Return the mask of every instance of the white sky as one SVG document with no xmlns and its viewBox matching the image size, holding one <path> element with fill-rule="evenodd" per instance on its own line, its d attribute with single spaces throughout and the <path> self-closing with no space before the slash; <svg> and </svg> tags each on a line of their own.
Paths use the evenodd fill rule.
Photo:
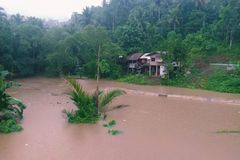
<svg viewBox="0 0 240 160">
<path fill-rule="evenodd" d="M 46 18 L 57 19 L 61 21 L 63 21 L 69 19 L 73 11 L 74 12 L 80 12 L 87 6 L 92 6 L 92 5 L 96 6 L 101 5 L 102 1 L 103 0 L 0 0 L 0 7 L 3 7 L 8 14 L 15 14 L 19 13 L 26 16 L 33 16 L 41 18 Z"/>
</svg>

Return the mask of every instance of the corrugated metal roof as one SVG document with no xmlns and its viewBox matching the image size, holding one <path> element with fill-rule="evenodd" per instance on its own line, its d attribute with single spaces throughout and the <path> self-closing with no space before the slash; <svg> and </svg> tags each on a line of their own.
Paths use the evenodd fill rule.
<svg viewBox="0 0 240 160">
<path fill-rule="evenodd" d="M 150 53 L 146 53 L 144 54 L 139 58 L 144 59 L 156 58 L 160 58 L 162 56 L 160 54 L 162 53 L 156 52 L 152 52 Z"/>
<path fill-rule="evenodd" d="M 131 54 L 127 56 L 127 60 L 132 60 L 130 61 L 137 60 L 144 54 L 142 53 L 135 53 Z"/>
<path fill-rule="evenodd" d="M 150 56 L 148 56 L 152 53 L 145 53 L 139 58 L 144 59 L 150 59 Z"/>
<path fill-rule="evenodd" d="M 161 58 L 162 53 L 163 54 L 167 54 L 166 53 L 165 51 L 160 52 L 162 51 L 153 51 L 155 52 L 145 53 L 135 53 L 128 55 L 127 60 L 134 61 L 138 60 L 139 59 L 144 59 L 157 58 Z"/>
</svg>

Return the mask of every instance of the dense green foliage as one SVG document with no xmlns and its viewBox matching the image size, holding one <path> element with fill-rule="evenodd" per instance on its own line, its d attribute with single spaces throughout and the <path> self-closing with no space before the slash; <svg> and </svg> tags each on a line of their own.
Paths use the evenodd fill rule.
<svg viewBox="0 0 240 160">
<path fill-rule="evenodd" d="M 21 120 L 23 117 L 23 111 L 26 107 L 21 101 L 15 98 L 14 98 L 7 93 L 6 94 L 6 89 L 7 89 L 13 86 L 13 82 L 6 82 L 4 78 L 7 74 L 7 72 L 5 71 L 0 71 L 0 132 L 8 133 L 11 132 L 18 131 L 22 130 L 22 127 L 17 124 L 17 121 Z"/>
<path fill-rule="evenodd" d="M 204 66 L 210 62 L 225 63 L 240 63 L 240 0 L 111 0 L 109 1 L 103 0 L 102 6 L 92 7 L 85 8 L 82 13 L 73 13 L 71 19 L 63 25 L 55 27 L 47 27 L 47 23 L 40 19 L 33 17 L 25 17 L 18 14 L 9 16 L 5 13 L 4 9 L 0 8 L 0 64 L 15 75 L 20 76 L 27 76 L 45 73 L 50 76 L 55 76 L 73 74 L 95 78 L 96 74 L 96 56 L 99 46 L 101 46 L 101 64 L 100 69 L 102 78 L 122 78 L 127 72 L 125 61 L 119 57 L 126 57 L 127 54 L 135 52 L 148 52 L 160 50 L 165 51 L 168 53 L 164 60 L 168 63 L 169 79 L 172 82 L 176 80 L 177 73 L 173 69 L 170 62 L 175 61 L 179 61 L 183 65 L 180 72 L 184 73 L 192 68 L 204 70 Z"/>
<path fill-rule="evenodd" d="M 70 96 L 71 99 L 74 103 L 77 108 L 75 111 L 71 111 L 69 112 L 65 110 L 64 112 L 67 116 L 70 123 L 95 123 L 99 118 L 99 111 L 104 111 L 105 107 L 110 103 L 111 103 L 113 99 L 125 93 L 123 90 L 115 89 L 117 90 L 112 90 L 107 93 L 105 93 L 102 91 L 99 92 L 99 108 L 97 108 L 96 103 L 97 105 L 96 98 L 96 93 L 92 94 L 90 94 L 83 90 L 80 84 L 74 79 L 69 78 L 67 80 L 71 86 L 73 90 L 71 91 Z"/>
<path fill-rule="evenodd" d="M 204 81 L 202 85 L 204 89 L 206 89 L 216 91 L 232 93 L 240 93 L 240 74 L 238 73 L 231 73 L 219 71 L 214 74 L 210 76 Z"/>
</svg>

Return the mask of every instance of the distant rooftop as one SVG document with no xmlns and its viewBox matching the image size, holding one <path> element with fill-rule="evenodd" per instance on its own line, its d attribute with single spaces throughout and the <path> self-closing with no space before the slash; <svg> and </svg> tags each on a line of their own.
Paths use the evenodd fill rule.
<svg viewBox="0 0 240 160">
<path fill-rule="evenodd" d="M 133 60 L 131 61 L 137 60 L 144 54 L 142 53 L 135 53 L 128 55 L 127 60 Z"/>
</svg>

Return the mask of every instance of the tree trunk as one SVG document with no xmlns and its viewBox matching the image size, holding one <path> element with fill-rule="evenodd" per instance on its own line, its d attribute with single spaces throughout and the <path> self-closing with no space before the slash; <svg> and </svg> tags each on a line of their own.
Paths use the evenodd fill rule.
<svg viewBox="0 0 240 160">
<path fill-rule="evenodd" d="M 228 24 L 227 29 L 225 36 L 225 42 L 228 43 L 228 41 L 229 37 L 228 39 L 229 33 L 229 26 Z"/>
<path fill-rule="evenodd" d="M 203 19 L 202 26 L 205 30 L 206 22 L 206 15 L 204 14 Z"/>
<path fill-rule="evenodd" d="M 161 11 L 159 6 L 158 8 L 158 21 L 162 20 L 161 19 Z"/>
<path fill-rule="evenodd" d="M 229 45 L 230 50 L 232 48 L 233 40 L 233 30 L 230 31 L 230 35 L 229 42 L 230 40 Z"/>
<path fill-rule="evenodd" d="M 99 65 L 100 61 L 100 54 L 101 48 L 99 44 L 99 47 L 97 55 L 97 79 L 96 94 L 96 100 L 97 114 L 99 113 L 99 85 L 100 73 L 100 69 Z"/>
<path fill-rule="evenodd" d="M 113 16 L 112 23 L 112 32 L 114 32 L 115 28 L 115 16 Z"/>
</svg>

